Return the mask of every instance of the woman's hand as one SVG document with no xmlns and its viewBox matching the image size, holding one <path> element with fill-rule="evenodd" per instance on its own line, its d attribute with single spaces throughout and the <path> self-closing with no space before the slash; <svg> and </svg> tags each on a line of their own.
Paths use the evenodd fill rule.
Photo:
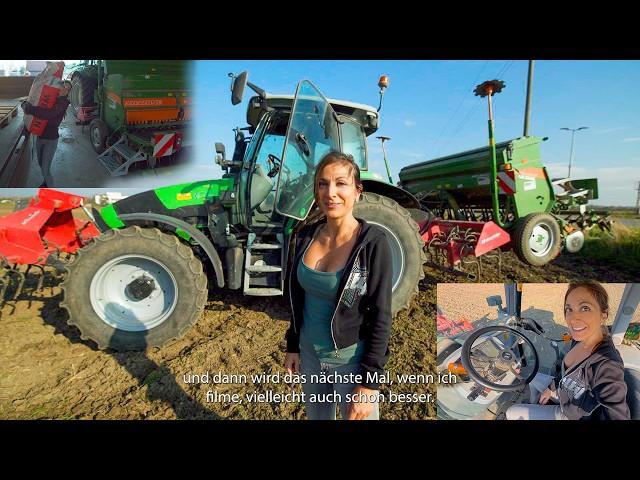
<svg viewBox="0 0 640 480">
<path fill-rule="evenodd" d="M 377 397 L 378 391 L 376 390 L 367 388 L 361 385 L 357 385 L 353 391 L 352 396 L 353 400 L 349 408 L 347 420 L 365 420 L 372 412 L 376 403 L 368 400 L 370 396 Z M 362 395 L 362 399 L 360 399 L 360 395 Z"/>
<path fill-rule="evenodd" d="M 557 399 L 557 393 L 553 391 L 548 388 L 541 394 L 539 401 L 539 404 L 546 405 L 550 399 Z"/>
<path fill-rule="evenodd" d="M 295 353 L 287 352 L 285 357 L 285 361 L 284 366 L 289 374 L 295 374 L 299 373 L 300 357 L 300 353 Z"/>
</svg>

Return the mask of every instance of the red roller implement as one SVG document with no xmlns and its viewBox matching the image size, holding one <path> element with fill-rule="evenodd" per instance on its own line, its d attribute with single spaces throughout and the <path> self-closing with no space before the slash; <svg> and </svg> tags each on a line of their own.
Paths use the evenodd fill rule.
<svg viewBox="0 0 640 480">
<path fill-rule="evenodd" d="M 83 197 L 51 189 L 40 189 L 37 194 L 30 202 L 28 207 L 0 218 L 0 258 L 10 264 L 26 264 L 45 265 L 50 254 L 57 254 L 62 252 L 74 253 L 101 233 L 92 222 L 73 218 L 72 210 L 83 206 Z"/>
</svg>

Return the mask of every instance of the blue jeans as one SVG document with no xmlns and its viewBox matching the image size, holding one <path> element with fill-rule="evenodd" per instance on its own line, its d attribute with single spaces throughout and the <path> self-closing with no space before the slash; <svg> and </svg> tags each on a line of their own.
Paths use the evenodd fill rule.
<svg viewBox="0 0 640 480">
<path fill-rule="evenodd" d="M 48 187 L 53 187 L 53 178 L 51 175 L 51 168 L 56 150 L 57 149 L 58 139 L 45 139 L 38 136 L 35 143 L 37 161 L 41 169 L 42 175 L 47 186 Z"/>
<path fill-rule="evenodd" d="M 507 420 L 567 420 L 566 416 L 563 414 L 559 405 L 549 404 L 542 405 L 538 403 L 541 394 L 550 384 L 554 377 L 539 372 L 529 384 L 530 392 L 530 404 L 515 404 L 509 407 L 506 412 L 506 416 Z"/>
<path fill-rule="evenodd" d="M 350 403 L 345 402 L 347 394 L 351 394 L 358 383 L 310 383 L 311 375 L 331 374 L 336 373 L 341 375 L 356 374 L 362 374 L 362 367 L 358 364 L 350 364 L 337 366 L 319 362 L 314 352 L 301 347 L 300 358 L 300 373 L 305 376 L 307 381 L 301 385 L 305 396 L 305 406 L 308 420 L 336 420 L 336 403 L 339 407 L 342 419 L 347 419 Z M 379 420 L 379 404 L 375 403 L 373 410 L 365 420 Z M 324 396 L 330 400 L 323 402 L 309 402 L 311 395 Z M 333 398 L 341 401 L 331 401 Z"/>
</svg>

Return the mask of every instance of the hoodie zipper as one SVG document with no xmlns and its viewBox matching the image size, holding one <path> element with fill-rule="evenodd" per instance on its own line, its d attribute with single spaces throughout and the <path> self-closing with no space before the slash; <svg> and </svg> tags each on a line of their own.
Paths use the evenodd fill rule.
<svg viewBox="0 0 640 480">
<path fill-rule="evenodd" d="M 343 296 L 345 288 L 349 283 L 353 274 L 356 263 L 359 262 L 359 256 L 362 249 L 365 245 L 361 245 L 357 252 L 348 277 L 343 287 L 331 320 L 330 324 L 332 339 L 334 343 L 335 352 L 334 355 L 335 358 L 340 358 L 337 343 L 335 339 L 333 328 L 334 319 Z"/>
<path fill-rule="evenodd" d="M 295 235 L 294 235 L 292 260 L 292 269 L 289 275 L 288 282 L 288 286 L 291 309 L 292 314 L 293 322 L 294 333 L 298 334 L 297 333 L 295 314 L 295 309 L 293 303 L 292 297 L 291 282 L 291 278 L 293 275 L 293 269 L 296 263 L 295 260 L 295 254 L 297 235 L 297 231 Z"/>
<path fill-rule="evenodd" d="M 561 360 L 561 378 L 557 389 L 558 393 L 558 398 L 560 407 L 560 411 L 566 416 L 562 403 L 560 400 L 560 387 L 563 383 L 564 379 L 569 375 L 575 372 L 579 369 L 582 373 L 582 380 L 584 381 L 585 389 L 584 395 L 587 391 L 591 391 L 590 386 L 586 380 L 586 373 L 583 364 L 592 356 L 596 349 L 594 348 L 589 356 L 588 356 L 568 370 L 565 370 L 564 363 L 564 359 Z"/>
</svg>

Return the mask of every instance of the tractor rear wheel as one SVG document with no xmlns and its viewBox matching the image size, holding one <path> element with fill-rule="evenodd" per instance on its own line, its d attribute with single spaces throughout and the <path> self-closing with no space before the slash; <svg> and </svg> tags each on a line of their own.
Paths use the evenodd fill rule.
<svg viewBox="0 0 640 480">
<path fill-rule="evenodd" d="M 513 239 L 515 252 L 522 262 L 535 266 L 541 266 L 546 264 L 555 258 L 560 254 L 562 239 L 560 228 L 556 219 L 551 215 L 547 213 L 532 213 L 519 220 L 516 227 Z"/>
<path fill-rule="evenodd" d="M 94 93 L 97 88 L 97 78 L 86 75 L 77 74 L 73 77 L 71 90 L 69 94 L 69 99 L 74 116 L 77 116 L 80 107 L 90 107 L 95 105 L 94 97 Z"/>
<path fill-rule="evenodd" d="M 189 247 L 180 242 L 176 236 L 163 233 L 155 228 L 142 228 L 135 226 L 120 230 L 109 230 L 79 251 L 78 257 L 67 268 L 67 275 L 62 285 L 64 300 L 60 305 L 67 310 L 69 317 L 66 323 L 77 326 L 81 333 L 81 338 L 94 340 L 100 349 L 111 348 L 118 351 L 141 350 L 153 346 L 161 346 L 173 339 L 180 338 L 197 321 L 204 309 L 207 298 L 207 278 L 202 264 Z"/>
<path fill-rule="evenodd" d="M 411 300 L 418 290 L 419 281 L 424 277 L 423 263 L 427 260 L 424 251 L 424 242 L 419 234 L 417 225 L 408 211 L 392 199 L 374 193 L 364 192 L 354 208 L 354 215 L 382 228 L 385 232 L 391 251 L 391 258 L 393 277 L 392 314 L 394 315 L 403 308 L 408 307 Z"/>
</svg>

